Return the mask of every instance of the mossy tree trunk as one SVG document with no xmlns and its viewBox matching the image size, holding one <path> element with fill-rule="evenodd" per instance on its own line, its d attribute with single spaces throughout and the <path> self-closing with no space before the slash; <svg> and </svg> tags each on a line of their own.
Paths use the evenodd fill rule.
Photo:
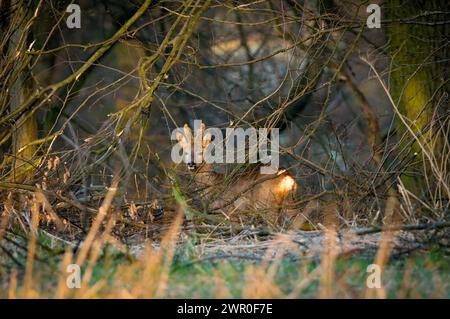
<svg viewBox="0 0 450 319">
<path fill-rule="evenodd" d="M 439 12 L 449 12 L 448 0 L 389 0 L 384 3 L 388 21 L 387 30 L 389 38 L 391 62 L 390 79 L 390 92 L 394 101 L 398 107 L 397 134 L 400 140 L 400 151 L 406 155 L 406 165 L 398 168 L 404 171 L 401 176 L 402 181 L 406 188 L 416 194 L 423 194 L 427 192 L 430 181 L 437 177 L 444 161 L 448 161 L 442 150 L 443 142 L 446 137 L 445 128 L 448 124 L 444 113 L 448 112 L 449 70 L 448 64 L 450 24 L 444 20 L 448 20 L 448 16 Z"/>
<path fill-rule="evenodd" d="M 15 8 L 10 17 L 10 29 L 14 30 L 11 35 L 8 46 L 8 57 L 18 57 L 14 64 L 15 70 L 19 71 L 16 76 L 10 84 L 9 107 L 11 112 L 19 108 L 27 100 L 33 89 L 34 85 L 34 81 L 29 68 L 29 59 L 26 58 L 25 52 L 28 48 L 28 41 L 30 25 L 28 25 L 32 14 L 29 4 L 25 1 L 20 1 Z M 36 150 L 36 146 L 29 144 L 38 139 L 37 136 L 38 131 L 36 118 L 34 114 L 29 114 L 26 112 L 12 127 L 12 143 L 13 165 L 13 172 L 10 179 L 16 182 L 24 182 L 32 176 L 33 160 Z"/>
</svg>

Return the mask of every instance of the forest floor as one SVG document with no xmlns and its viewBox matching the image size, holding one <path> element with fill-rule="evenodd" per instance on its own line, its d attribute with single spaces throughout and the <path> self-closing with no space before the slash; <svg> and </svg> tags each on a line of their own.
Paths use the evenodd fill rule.
<svg viewBox="0 0 450 319">
<path fill-rule="evenodd" d="M 349 298 L 377 297 L 396 298 L 450 298 L 450 267 L 448 251 L 441 243 L 449 239 L 446 235 L 437 242 L 423 241 L 425 231 L 396 231 L 393 237 L 388 237 L 390 255 L 381 277 L 382 289 L 376 290 L 375 294 L 366 287 L 370 272 L 369 266 L 373 263 L 382 245 L 384 233 L 363 230 L 332 233 L 321 231 L 299 231 L 281 234 L 262 234 L 256 230 L 247 229 L 229 238 L 214 238 L 181 231 L 177 245 L 170 241 L 144 244 L 134 237 L 126 246 L 105 244 L 96 257 L 91 252 L 86 265 L 82 267 L 82 274 L 87 277 L 84 289 L 65 291 L 64 297 L 149 297 L 172 298 L 303 298 L 326 297 Z M 61 284 L 67 276 L 62 269 L 67 244 L 45 231 L 39 231 L 32 283 L 34 297 L 54 297 L 61 289 Z M 16 246 L 13 259 L 1 258 L 2 264 L 16 263 L 18 283 L 16 295 L 21 296 L 28 267 L 29 254 L 24 248 L 20 249 L 22 238 L 7 235 L 11 247 Z M 2 299 L 11 287 L 11 276 L 2 270 L 1 290 Z"/>
</svg>

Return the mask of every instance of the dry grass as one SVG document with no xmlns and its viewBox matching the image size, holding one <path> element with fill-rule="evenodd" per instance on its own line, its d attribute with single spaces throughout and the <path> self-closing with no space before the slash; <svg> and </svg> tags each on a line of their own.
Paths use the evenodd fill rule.
<svg viewBox="0 0 450 319">
<path fill-rule="evenodd" d="M 1 127 L 9 128 L 0 132 L 1 161 L 0 168 L 0 298 L 168 298 L 172 297 L 247 298 L 382 298 L 449 297 L 449 252 L 450 172 L 449 111 L 431 115 L 429 123 L 417 127 L 417 120 L 403 115 L 373 62 L 382 56 L 369 56 L 373 50 L 357 44 L 364 30 L 349 39 L 345 19 L 334 26 L 329 17 L 337 15 L 289 5 L 285 7 L 256 1 L 253 9 L 215 2 L 187 0 L 161 9 L 162 28 L 135 23 L 142 16 L 151 21 L 158 5 L 145 1 L 112 36 L 93 46 L 87 61 L 61 81 L 38 88 L 23 101 L 14 101 L 9 95 L 18 75 L 28 77 L 43 53 L 26 42 L 32 36 L 31 29 L 42 8 L 37 6 L 33 19 L 24 19 L 19 10 L 13 14 L 8 32 L 15 35 L 22 28 L 23 33 L 17 47 L 8 46 L 11 39 L 2 42 L 1 47 L 7 55 L 1 61 L 4 90 L 0 90 Z M 169 159 L 170 140 L 166 132 L 199 114 L 205 113 L 205 120 L 222 127 L 239 126 L 278 127 L 295 122 L 296 129 L 284 129 L 290 146 L 281 147 L 280 154 L 299 186 L 299 195 L 285 208 L 295 212 L 278 223 L 267 217 L 271 210 L 239 209 L 210 209 L 203 191 Z M 406 129 L 403 135 L 394 137 L 390 126 L 383 142 L 378 115 L 352 74 L 351 67 L 366 63 L 358 72 L 373 75 L 390 104 L 389 108 Z M 124 51 L 135 49 L 138 59 L 129 62 L 133 69 L 123 71 L 120 64 L 107 67 L 124 77 L 91 86 L 81 81 L 93 67 L 105 66 L 100 60 L 111 48 L 121 46 Z M 80 111 L 106 104 L 99 95 L 114 96 L 122 85 L 131 92 L 128 101 L 102 112 L 102 126 L 86 125 Z M 42 138 L 22 133 L 24 128 L 37 134 L 37 128 L 25 124 L 47 108 L 61 113 Z M 241 175 L 237 168 L 218 185 L 210 186 L 211 198 L 221 197 Z M 340 99 L 348 88 L 351 92 L 356 119 L 333 122 L 331 118 L 349 110 Z M 381 267 L 382 287 L 374 289 L 366 286 L 367 266 L 373 263 Z M 67 267 L 72 264 L 80 265 L 82 272 L 80 289 L 69 289 Z M 313 95 L 313 105 L 322 104 L 320 114 L 290 114 Z M 286 67 L 286 74 L 274 79 L 275 87 L 257 92 L 258 82 L 273 82 L 262 73 L 275 73 L 279 66 Z M 421 178 L 424 186 L 421 193 L 414 192 L 403 182 L 408 174 Z M 146 38 L 157 38 L 156 43 L 143 44 L 137 33 Z M 227 30 L 240 35 L 229 40 L 225 36 Z M 303 116 L 315 118 L 303 125 L 299 118 Z M 249 80 L 241 86 L 235 83 L 235 78 Z M 417 145 L 417 153 L 410 157 L 411 145 Z M 210 38 L 201 33 L 213 27 Z M 235 22 L 227 13 L 237 11 Z M 225 80 L 221 85 L 210 84 L 217 79 Z M 225 92 L 242 91 L 237 97 Z M 249 46 L 260 47 L 253 54 Z M 80 101 L 72 100 L 74 95 L 81 95 Z M 66 103 L 77 103 L 66 110 Z M 64 100 L 63 106 L 52 100 Z M 106 80 L 109 73 L 100 73 Z"/>
<path fill-rule="evenodd" d="M 280 235 L 263 229 L 247 228 L 232 236 L 202 236 L 182 224 L 182 214 L 177 215 L 160 241 L 130 245 L 129 250 L 112 236 L 114 218 L 109 218 L 111 200 L 117 188 L 113 186 L 108 193 L 89 232 L 78 249 L 74 250 L 63 241 L 42 230 L 29 232 L 29 238 L 20 238 L 7 229 L 5 237 L 18 245 L 28 243 L 28 247 L 2 246 L 2 250 L 8 249 L 17 257 L 16 262 L 25 261 L 24 268 L 5 256 L 1 258 L 2 264 L 2 297 L 15 298 L 162 298 L 169 297 L 188 298 L 192 297 L 229 298 L 295 298 L 299 297 L 342 298 L 430 297 L 447 298 L 449 293 L 448 281 L 449 267 L 448 260 L 442 248 L 429 255 L 430 243 L 423 240 L 429 230 L 377 232 L 373 229 L 342 231 L 327 229 L 320 231 L 292 231 Z M 368 289 L 365 284 L 367 265 L 374 262 L 383 266 L 382 289 Z M 71 262 L 82 266 L 81 289 L 69 289 L 66 282 L 69 273 L 65 270 Z M 37 229 L 38 214 L 34 212 L 30 225 Z M 443 232 L 441 240 L 447 238 Z M 434 231 L 439 232 L 438 226 Z"/>
</svg>

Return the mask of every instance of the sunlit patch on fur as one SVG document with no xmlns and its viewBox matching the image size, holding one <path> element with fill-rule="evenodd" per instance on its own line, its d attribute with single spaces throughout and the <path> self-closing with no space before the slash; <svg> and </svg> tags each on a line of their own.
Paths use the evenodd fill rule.
<svg viewBox="0 0 450 319">
<path fill-rule="evenodd" d="M 294 178 L 288 175 L 286 176 L 284 176 L 281 181 L 278 188 L 279 188 L 278 191 L 282 193 L 286 193 L 292 190 L 295 184 L 295 182 Z"/>
</svg>

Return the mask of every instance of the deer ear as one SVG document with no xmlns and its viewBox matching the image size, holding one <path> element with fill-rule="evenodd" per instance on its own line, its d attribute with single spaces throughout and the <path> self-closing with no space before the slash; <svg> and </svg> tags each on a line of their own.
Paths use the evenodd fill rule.
<svg viewBox="0 0 450 319">
<path fill-rule="evenodd" d="M 200 125 L 200 126 L 195 133 L 195 138 L 201 142 L 202 140 L 202 138 L 204 134 L 205 128 L 205 124 L 202 122 Z"/>
<path fill-rule="evenodd" d="M 180 144 L 184 139 L 184 135 L 180 132 L 177 131 L 176 134 L 176 139 Z"/>
<path fill-rule="evenodd" d="M 204 135 L 202 143 L 203 148 L 205 148 L 211 143 L 212 139 L 212 134 L 208 132 L 205 134 Z"/>
<path fill-rule="evenodd" d="M 186 138 L 191 137 L 192 137 L 192 132 L 188 124 L 187 123 L 183 125 L 185 126 L 183 127 L 185 135 Z"/>
</svg>

